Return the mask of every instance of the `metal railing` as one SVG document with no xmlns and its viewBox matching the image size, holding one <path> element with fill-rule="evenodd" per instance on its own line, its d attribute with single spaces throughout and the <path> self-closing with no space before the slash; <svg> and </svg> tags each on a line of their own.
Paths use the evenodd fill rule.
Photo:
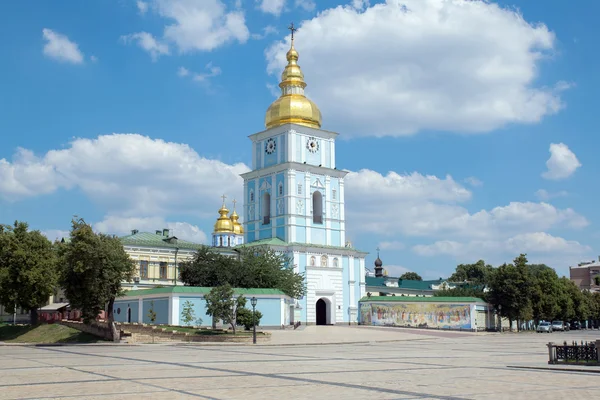
<svg viewBox="0 0 600 400">
<path fill-rule="evenodd" d="M 557 344 L 551 342 L 547 344 L 549 351 L 549 364 L 591 364 L 593 365 L 600 364 L 599 352 L 600 340 L 595 341 L 597 342 L 585 342 L 581 341 L 579 344 L 575 341 L 569 344 L 566 341 L 562 344 Z"/>
</svg>

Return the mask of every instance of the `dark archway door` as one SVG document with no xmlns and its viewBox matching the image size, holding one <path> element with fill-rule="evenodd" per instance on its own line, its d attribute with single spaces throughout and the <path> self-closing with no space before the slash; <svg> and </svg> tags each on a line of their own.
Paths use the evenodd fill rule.
<svg viewBox="0 0 600 400">
<path fill-rule="evenodd" d="M 127 320 L 130 324 L 131 322 L 131 308 L 128 308 L 128 311 Z"/>
<path fill-rule="evenodd" d="M 322 299 L 319 299 L 316 304 L 316 324 L 319 325 L 326 325 L 327 323 L 327 306 L 326 302 Z"/>
</svg>

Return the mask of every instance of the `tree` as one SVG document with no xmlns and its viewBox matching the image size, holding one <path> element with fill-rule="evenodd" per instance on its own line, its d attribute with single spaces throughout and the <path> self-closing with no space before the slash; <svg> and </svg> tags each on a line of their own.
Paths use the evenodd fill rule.
<svg viewBox="0 0 600 400">
<path fill-rule="evenodd" d="M 199 249 L 192 260 L 179 264 L 180 280 L 189 286 L 214 287 L 226 285 L 239 288 L 265 288 L 278 289 L 293 298 L 301 298 L 306 292 L 303 275 L 295 273 L 290 261 L 286 256 L 282 255 L 267 247 L 258 246 L 256 247 L 245 247 L 238 250 L 238 257 L 232 257 L 219 254 L 207 247 Z"/>
<path fill-rule="evenodd" d="M 422 277 L 415 272 L 406 272 L 399 277 L 399 279 L 404 280 L 411 280 L 422 281 Z"/>
<path fill-rule="evenodd" d="M 561 287 L 559 278 L 555 271 L 548 267 L 539 269 L 533 268 L 530 264 L 530 270 L 532 273 L 533 285 L 531 295 L 531 299 L 533 314 L 533 318 L 537 321 L 543 320 L 550 321 L 554 319 L 560 314 L 561 310 L 559 300 L 561 293 Z"/>
<path fill-rule="evenodd" d="M 84 321 L 88 322 L 94 320 L 102 310 L 107 309 L 107 318 L 113 329 L 113 339 L 117 340 L 118 335 L 114 326 L 113 309 L 115 298 L 122 294 L 122 282 L 132 280 L 135 266 L 118 238 L 103 234 L 94 233 L 91 226 L 82 219 L 73 219 L 69 241 L 60 246 L 60 250 L 62 266 L 60 277 L 61 284 L 72 307 L 81 310 Z"/>
<path fill-rule="evenodd" d="M 201 325 L 202 321 L 200 317 L 196 318 L 192 302 L 188 300 L 187 299 L 183 305 L 183 307 L 181 315 L 183 323 L 187 326 L 190 326 L 194 321 L 197 325 Z"/>
<path fill-rule="evenodd" d="M 154 309 L 154 302 L 153 299 L 150 303 L 150 307 L 148 313 L 148 317 L 153 326 L 154 325 L 157 318 L 157 314 Z M 154 343 L 154 327 L 152 330 L 152 343 Z"/>
<path fill-rule="evenodd" d="M 493 266 L 486 264 L 484 260 L 480 260 L 473 264 L 461 264 L 457 265 L 455 272 L 447 279 L 451 282 L 467 282 L 475 286 L 479 285 L 484 286 L 488 283 L 488 280 L 493 270 Z"/>
<path fill-rule="evenodd" d="M 31 324 L 37 324 L 37 309 L 46 304 L 50 296 L 56 288 L 57 276 L 56 264 L 57 259 L 55 250 L 52 243 L 38 231 L 29 231 L 27 223 L 16 221 L 13 226 L 0 225 L 0 303 L 4 305 L 5 310 L 10 313 L 14 312 L 18 307 L 29 310 Z"/>
<path fill-rule="evenodd" d="M 236 323 L 237 309 L 241 304 L 245 304 L 245 300 L 243 296 L 234 297 L 234 289 L 228 284 L 226 284 L 221 286 L 213 287 L 209 293 L 205 296 L 206 306 L 206 314 L 211 316 L 215 319 L 221 319 L 225 324 L 229 324 L 234 334 L 236 333 Z"/>
<path fill-rule="evenodd" d="M 253 320 L 252 310 L 244 307 L 237 308 L 236 322 L 238 326 L 244 326 L 245 330 L 249 330 L 253 328 L 253 321 L 256 326 L 259 326 L 262 315 L 261 311 L 255 311 L 255 315 Z"/>
<path fill-rule="evenodd" d="M 490 291 L 488 297 L 489 301 L 498 309 L 502 306 L 499 312 L 501 316 L 508 318 L 512 328 L 512 322 L 516 320 L 530 320 L 533 316 L 533 310 L 531 301 L 532 287 L 531 277 L 527 265 L 527 259 L 525 254 L 522 254 L 513 260 L 513 264 L 504 264 L 493 271 L 489 277 L 489 285 Z"/>
</svg>

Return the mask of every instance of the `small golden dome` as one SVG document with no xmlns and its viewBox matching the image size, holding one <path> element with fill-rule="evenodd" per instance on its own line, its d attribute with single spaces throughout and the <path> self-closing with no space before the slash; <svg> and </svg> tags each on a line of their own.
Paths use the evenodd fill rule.
<svg viewBox="0 0 600 400">
<path fill-rule="evenodd" d="M 218 211 L 220 215 L 216 222 L 214 226 L 214 232 L 233 232 L 234 230 L 233 224 L 232 220 L 228 216 L 229 211 L 226 207 L 224 202 L 222 206 Z"/>
<path fill-rule="evenodd" d="M 234 209 L 230 217 L 231 220 L 233 225 L 233 232 L 240 235 L 244 233 L 243 227 L 241 223 L 239 221 L 239 216 L 236 211 L 235 208 L 236 201 L 235 200 L 233 201 L 234 205 Z"/>
<path fill-rule="evenodd" d="M 280 97 L 271 104 L 266 113 L 265 122 L 266 128 L 268 129 L 285 124 L 292 123 L 317 128 L 321 128 L 322 117 L 319 108 L 310 100 L 304 94 L 304 89 L 306 85 L 303 74 L 300 67 L 297 63 L 299 57 L 294 45 L 293 30 L 292 32 L 291 47 L 286 56 L 288 63 L 283 72 L 281 78 L 280 88 L 282 93 Z"/>
</svg>

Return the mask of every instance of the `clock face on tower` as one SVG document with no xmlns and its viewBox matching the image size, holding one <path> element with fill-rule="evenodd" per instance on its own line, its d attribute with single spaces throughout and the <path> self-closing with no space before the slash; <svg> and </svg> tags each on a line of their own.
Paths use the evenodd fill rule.
<svg viewBox="0 0 600 400">
<path fill-rule="evenodd" d="M 275 151 L 276 147 L 276 143 L 274 139 L 273 138 L 269 138 L 265 143 L 265 151 L 267 154 L 271 154 Z"/>
<path fill-rule="evenodd" d="M 310 151 L 312 153 L 316 153 L 319 149 L 319 144 L 317 140 L 313 137 L 310 137 L 307 142 L 307 144 L 306 146 L 309 152 Z"/>
</svg>

